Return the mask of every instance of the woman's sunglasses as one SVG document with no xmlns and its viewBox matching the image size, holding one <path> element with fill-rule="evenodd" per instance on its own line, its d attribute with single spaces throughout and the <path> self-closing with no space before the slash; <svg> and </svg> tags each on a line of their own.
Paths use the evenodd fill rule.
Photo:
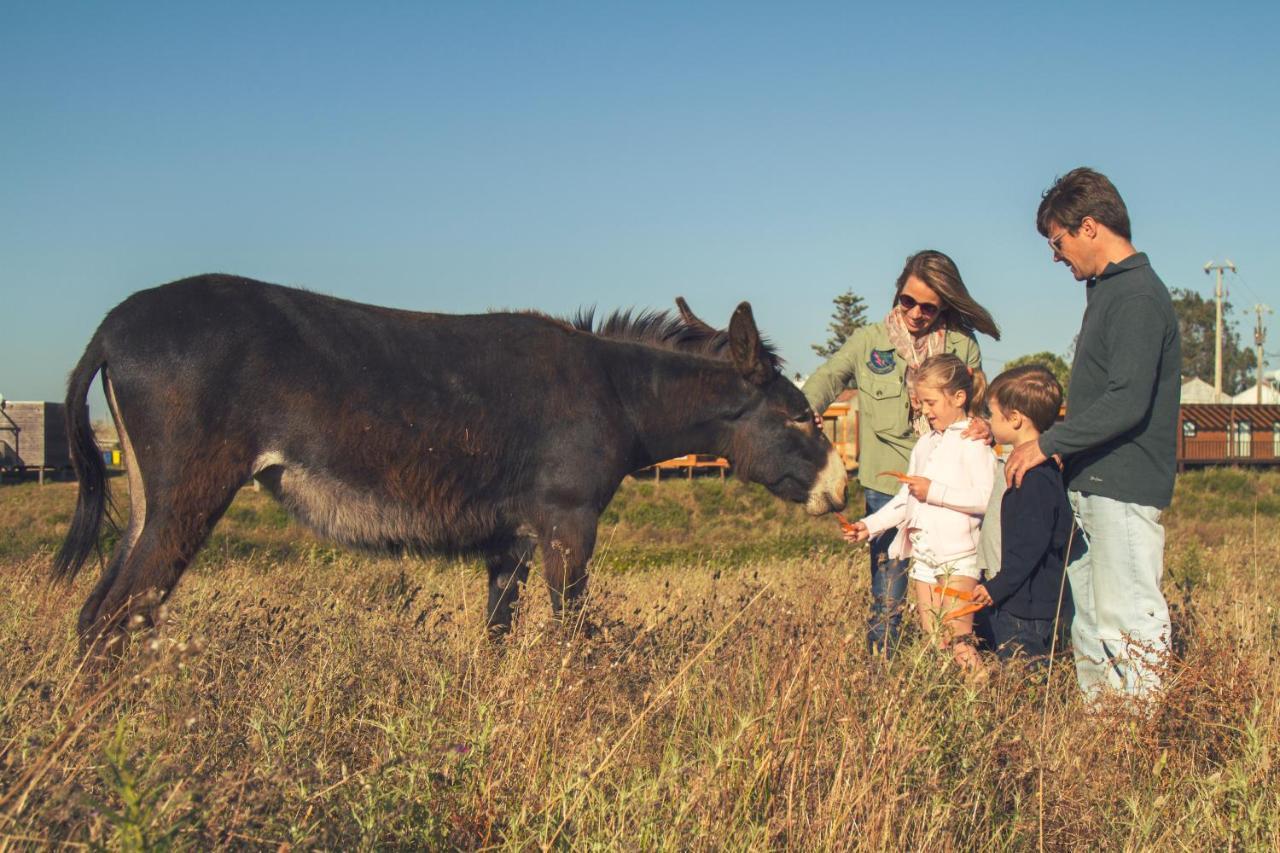
<svg viewBox="0 0 1280 853">
<path fill-rule="evenodd" d="M 898 304 L 902 306 L 905 312 L 909 312 L 917 307 L 924 318 L 932 318 L 938 315 L 941 309 L 939 304 L 927 302 L 921 302 L 904 293 L 898 295 Z"/>
</svg>

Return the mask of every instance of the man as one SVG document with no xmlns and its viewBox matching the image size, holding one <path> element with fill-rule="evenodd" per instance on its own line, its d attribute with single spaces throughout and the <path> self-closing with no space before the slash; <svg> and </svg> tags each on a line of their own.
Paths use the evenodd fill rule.
<svg viewBox="0 0 1280 853">
<path fill-rule="evenodd" d="M 1152 269 L 1146 255 L 1134 249 L 1126 205 L 1108 178 L 1088 168 L 1078 168 L 1061 177 L 1045 192 L 1037 214 L 1037 229 L 1048 240 L 1055 261 L 1064 263 L 1078 281 L 1086 282 L 1086 303 L 1068 390 L 1066 420 L 1011 452 L 1006 468 L 1007 481 L 1017 486 L 1026 472 L 1054 453 L 1064 457 L 1069 498 L 1088 552 L 1067 565 L 1076 610 L 1072 630 L 1078 681 L 1090 699 L 1109 686 L 1136 698 L 1146 698 L 1160 685 L 1160 670 L 1168 648 L 1170 621 L 1162 590 L 1164 531 L 1158 520 L 1173 494 L 1180 381 L 1179 328 L 1168 291 Z"/>
</svg>

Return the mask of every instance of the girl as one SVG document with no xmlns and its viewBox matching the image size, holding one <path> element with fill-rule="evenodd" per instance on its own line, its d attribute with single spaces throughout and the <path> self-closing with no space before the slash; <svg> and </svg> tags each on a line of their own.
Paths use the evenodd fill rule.
<svg viewBox="0 0 1280 853">
<path fill-rule="evenodd" d="M 948 618 L 947 612 L 955 608 L 955 599 L 934 590 L 938 586 L 956 590 L 966 597 L 980 580 L 976 554 L 981 522 L 993 487 L 995 456 L 986 442 L 963 438 L 971 413 L 977 410 L 985 391 L 984 376 L 953 354 L 929 356 L 915 372 L 911 393 L 919 402 L 930 430 L 913 447 L 901 488 L 887 505 L 854 524 L 845 537 L 850 542 L 864 541 L 894 527 L 899 529 L 888 556 L 907 559 L 922 628 L 928 636 L 937 636 L 941 647 L 951 647 L 957 662 L 969 669 L 978 663 L 972 642 L 973 614 Z"/>
</svg>

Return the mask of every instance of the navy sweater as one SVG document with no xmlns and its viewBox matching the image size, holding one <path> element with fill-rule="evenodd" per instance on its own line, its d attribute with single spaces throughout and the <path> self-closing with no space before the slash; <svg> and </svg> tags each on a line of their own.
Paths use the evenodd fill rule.
<svg viewBox="0 0 1280 853">
<path fill-rule="evenodd" d="M 997 608 L 1023 619 L 1054 619 L 1057 608 L 1059 592 L 1063 587 L 1064 555 L 1072 523 L 1072 516 L 1061 474 L 1051 459 L 1025 472 L 1021 487 L 1006 489 L 1001 502 L 1001 564 L 999 573 L 985 585 Z M 1065 599 L 1070 595 L 1067 589 L 1063 594 Z"/>
</svg>

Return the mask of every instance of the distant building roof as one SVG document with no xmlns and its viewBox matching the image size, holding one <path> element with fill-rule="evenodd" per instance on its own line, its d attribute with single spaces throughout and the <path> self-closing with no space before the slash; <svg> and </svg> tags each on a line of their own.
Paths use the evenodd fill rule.
<svg viewBox="0 0 1280 853">
<path fill-rule="evenodd" d="M 1258 385 L 1255 384 L 1235 395 L 1231 398 L 1232 402 L 1239 404 L 1255 404 L 1259 402 L 1258 395 Z M 1268 383 L 1264 382 L 1262 387 L 1261 404 L 1280 404 L 1280 391 Z"/>
<path fill-rule="evenodd" d="M 1233 401 L 1230 395 L 1216 391 L 1211 385 L 1196 376 L 1182 384 L 1180 394 L 1180 402 L 1184 404 L 1228 403 Z"/>
<path fill-rule="evenodd" d="M 1255 431 L 1272 430 L 1276 424 L 1280 424 L 1280 405 L 1244 405 L 1230 403 L 1226 404 L 1197 404 L 1183 405 L 1180 410 L 1183 422 L 1191 422 L 1200 430 L 1209 429 L 1226 430 L 1231 428 L 1233 424 L 1249 423 Z"/>
</svg>

